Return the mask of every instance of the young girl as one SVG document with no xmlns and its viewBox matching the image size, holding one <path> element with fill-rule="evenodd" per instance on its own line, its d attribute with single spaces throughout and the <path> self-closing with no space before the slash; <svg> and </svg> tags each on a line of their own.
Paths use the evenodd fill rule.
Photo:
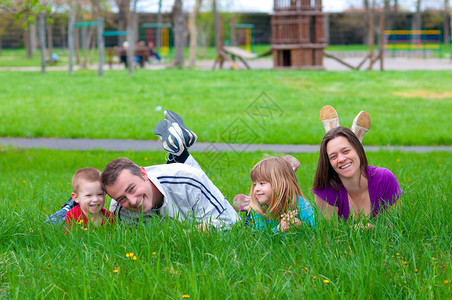
<svg viewBox="0 0 452 300">
<path fill-rule="evenodd" d="M 302 224 L 303 222 L 315 227 L 314 213 L 311 206 L 302 193 L 293 169 L 289 162 L 283 158 L 271 157 L 263 160 L 256 164 L 251 171 L 250 175 L 252 182 L 250 194 L 251 202 L 248 212 L 246 223 L 259 230 L 269 229 L 276 233 L 286 231 L 292 227 Z"/>
</svg>

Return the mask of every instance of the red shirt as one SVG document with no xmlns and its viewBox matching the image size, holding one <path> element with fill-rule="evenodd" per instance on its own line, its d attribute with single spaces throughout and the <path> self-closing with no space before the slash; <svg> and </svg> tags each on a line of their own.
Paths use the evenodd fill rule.
<svg viewBox="0 0 452 300">
<path fill-rule="evenodd" d="M 80 225 L 83 230 L 88 227 L 89 220 L 82 211 L 79 204 L 67 212 L 65 219 L 66 228 L 71 228 L 76 225 Z M 102 219 L 101 223 L 99 227 L 107 227 L 107 226 L 111 227 L 115 222 L 115 215 L 105 209 L 103 207 L 101 211 L 102 215 Z M 65 234 L 64 230 L 63 231 Z"/>
</svg>

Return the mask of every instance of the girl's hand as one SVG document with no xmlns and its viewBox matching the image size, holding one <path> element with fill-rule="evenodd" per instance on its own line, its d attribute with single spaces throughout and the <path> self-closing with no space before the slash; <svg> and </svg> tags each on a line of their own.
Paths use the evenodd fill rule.
<svg viewBox="0 0 452 300">
<path fill-rule="evenodd" d="M 301 221 L 297 216 L 299 212 L 295 210 L 282 215 L 281 216 L 281 220 L 277 228 L 278 231 L 285 232 L 291 228 L 298 226 L 302 224 Z"/>
</svg>

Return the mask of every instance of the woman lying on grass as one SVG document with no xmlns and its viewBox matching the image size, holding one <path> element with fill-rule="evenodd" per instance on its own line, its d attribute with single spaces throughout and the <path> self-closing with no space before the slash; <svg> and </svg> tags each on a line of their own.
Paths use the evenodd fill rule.
<svg viewBox="0 0 452 300">
<path fill-rule="evenodd" d="M 394 204 L 400 197 L 402 193 L 397 180 L 393 173 L 387 169 L 369 166 L 363 146 L 355 133 L 348 128 L 339 126 L 328 131 L 321 143 L 319 159 L 313 186 L 313 190 L 317 207 L 330 219 L 332 215 L 336 215 L 346 221 L 351 218 L 360 216 L 369 217 L 375 217 L 381 210 Z"/>
<path fill-rule="evenodd" d="M 269 229 L 275 232 L 284 232 L 295 226 L 299 226 L 303 223 L 315 227 L 314 214 L 310 204 L 306 199 L 301 191 L 294 171 L 290 163 L 285 158 L 271 157 L 258 162 L 251 171 L 250 175 L 252 182 L 250 195 L 251 201 L 248 211 L 246 223 L 256 229 L 261 230 Z"/>
</svg>

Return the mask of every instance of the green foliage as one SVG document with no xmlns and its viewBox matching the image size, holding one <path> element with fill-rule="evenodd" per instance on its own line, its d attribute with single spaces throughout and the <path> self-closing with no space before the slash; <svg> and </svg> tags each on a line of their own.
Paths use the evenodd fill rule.
<svg viewBox="0 0 452 300">
<path fill-rule="evenodd" d="M 21 23 L 23 28 L 26 29 L 29 24 L 34 24 L 36 21 L 36 16 L 41 12 L 46 13 L 44 12 L 51 13 L 51 7 L 47 6 L 45 2 L 37 0 L 25 0 L 23 1 L 4 1 L 0 4 L 0 8 L 2 8 L 13 13 L 15 18 L 17 22 Z"/>
<path fill-rule="evenodd" d="M 452 153 L 442 152 L 420 154 L 382 151 L 368 153 L 370 164 L 387 167 L 398 177 L 403 193 L 403 208 L 400 213 L 392 211 L 372 220 L 374 227 L 366 230 L 350 222 L 327 222 L 317 216 L 317 230 L 301 228 L 282 236 L 256 232 L 239 225 L 226 232 L 198 232 L 192 224 L 181 224 L 168 219 L 155 219 L 146 226 L 118 227 L 112 230 L 74 230 L 63 236 L 62 227 L 45 225 L 45 217 L 59 208 L 68 198 L 71 178 L 76 169 L 87 166 L 102 169 L 109 160 L 122 156 L 127 156 L 141 165 L 162 163 L 164 152 L 130 152 L 23 150 L 4 148 L 0 152 L 0 188 L 2 192 L 0 206 L 0 297 L 5 298 L 158 298 L 216 299 L 342 298 L 429 298 L 448 299 L 452 290 L 450 285 L 452 271 L 450 246 L 452 242 L 450 172 Z M 229 165 L 222 165 L 222 174 L 211 161 L 213 157 L 207 153 L 194 153 L 208 175 L 219 174 L 212 179 L 230 200 L 238 192 L 246 192 L 249 185 L 249 172 L 253 164 L 262 158 L 262 152 L 237 154 L 237 160 Z M 309 192 L 318 153 L 294 155 L 302 162 L 297 174 L 302 189 L 312 204 L 314 196 Z"/>
<path fill-rule="evenodd" d="M 257 70 L 237 72 L 233 71 L 145 70 L 136 69 L 133 76 L 128 76 L 126 71 L 107 71 L 103 77 L 98 77 L 95 71 L 80 71 L 71 76 L 64 72 L 49 72 L 44 76 L 37 72 L 0 72 L 0 120 L 0 136 L 27 137 L 145 139 L 158 139 L 152 132 L 153 127 L 163 116 L 157 107 L 181 112 L 187 124 L 196 132 L 201 142 L 307 144 L 319 144 L 324 130 L 318 118 L 320 108 L 327 104 L 333 105 L 339 113 L 341 124 L 350 127 L 354 118 L 362 109 L 368 111 L 372 119 L 372 128 L 365 138 L 365 145 L 452 145 L 452 124 L 447 112 L 452 111 L 452 89 L 450 85 L 452 75 L 451 71 L 369 72 L 332 72 Z M 240 126 L 244 134 L 235 140 L 230 133 L 235 124 Z M 264 111 L 253 117 L 246 113 L 260 108 Z M 266 111 L 266 104 L 275 111 Z"/>
</svg>

